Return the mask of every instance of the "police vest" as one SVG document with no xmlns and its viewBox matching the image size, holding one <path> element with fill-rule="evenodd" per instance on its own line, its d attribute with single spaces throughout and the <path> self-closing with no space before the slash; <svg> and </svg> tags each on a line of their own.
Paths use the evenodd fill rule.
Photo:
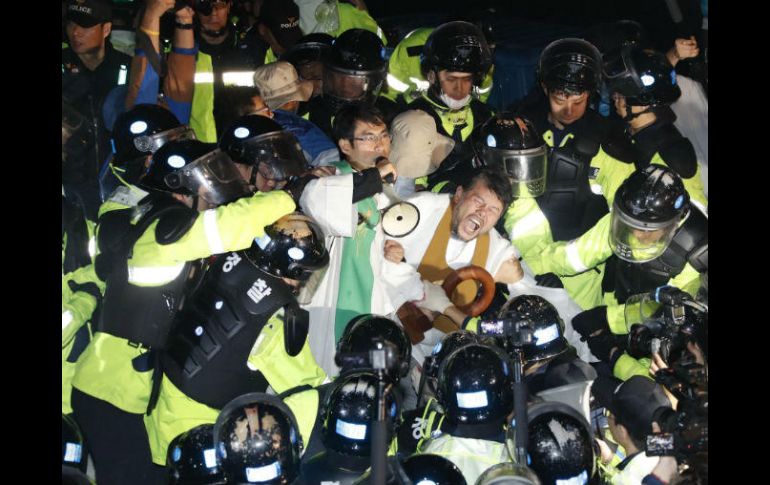
<svg viewBox="0 0 770 485">
<path fill-rule="evenodd" d="M 408 109 L 418 109 L 426 112 L 434 118 L 438 132 L 455 140 L 455 145 L 453 149 L 437 170 L 428 176 L 428 183 L 431 188 L 439 182 L 447 180 L 460 184 L 474 171 L 472 163 L 474 152 L 470 137 L 474 130 L 488 120 L 492 115 L 491 109 L 483 103 L 474 98 L 464 108 L 457 110 L 451 110 L 431 99 L 429 94 L 423 92 L 423 95 L 408 105 Z"/>
<path fill-rule="evenodd" d="M 565 241 L 574 239 L 586 232 L 603 216 L 609 211 L 606 201 L 602 195 L 594 193 L 589 182 L 592 168 L 590 164 L 599 151 L 600 143 L 585 136 L 573 137 L 564 147 L 552 148 L 548 159 L 546 190 L 544 194 L 536 198 L 539 207 L 547 219 L 550 226 L 554 241 Z"/>
<path fill-rule="evenodd" d="M 621 260 L 614 255 L 607 261 L 607 269 L 603 283 L 603 290 L 607 292 L 613 291 L 618 302 L 623 304 L 629 296 L 641 293 L 645 293 L 665 284 L 682 271 L 687 263 L 702 274 L 708 267 L 708 220 L 704 214 L 695 207 L 691 205 L 691 212 L 684 224 L 680 227 L 669 245 L 662 255 L 646 263 L 636 264 Z"/>
<path fill-rule="evenodd" d="M 99 246 L 102 251 L 97 257 L 95 264 L 97 275 L 107 283 L 99 319 L 96 330 L 149 347 L 164 348 L 175 315 L 181 305 L 193 268 L 200 267 L 200 262 L 185 262 L 172 280 L 158 286 L 137 286 L 138 273 L 152 271 L 152 268 L 129 268 L 128 260 L 132 257 L 134 244 L 154 222 L 158 223 L 155 229 L 155 239 L 158 244 L 169 244 L 177 241 L 191 228 L 198 213 L 170 197 L 162 196 L 150 196 L 146 202 L 136 208 L 111 211 L 100 217 Z M 144 213 L 132 227 L 131 221 L 134 210 Z"/>
<path fill-rule="evenodd" d="M 247 360 L 264 326 L 275 312 L 288 305 L 284 318 L 291 318 L 293 312 L 302 312 L 298 307 L 289 287 L 281 279 L 264 272 L 253 265 L 242 252 L 234 252 L 219 258 L 211 268 L 201 287 L 177 318 L 177 327 L 162 358 L 164 371 L 173 384 L 191 398 L 219 410 L 232 399 L 248 392 L 264 392 L 269 384 L 261 371 L 247 368 Z"/>
</svg>

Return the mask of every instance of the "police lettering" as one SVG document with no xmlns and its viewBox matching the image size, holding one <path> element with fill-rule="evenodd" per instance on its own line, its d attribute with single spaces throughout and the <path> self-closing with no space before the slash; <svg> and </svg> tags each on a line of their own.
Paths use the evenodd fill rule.
<svg viewBox="0 0 770 485">
<path fill-rule="evenodd" d="M 226 261 L 223 266 L 223 272 L 230 272 L 233 268 L 236 265 L 240 262 L 242 258 L 236 253 L 231 253 L 226 257 Z"/>
</svg>

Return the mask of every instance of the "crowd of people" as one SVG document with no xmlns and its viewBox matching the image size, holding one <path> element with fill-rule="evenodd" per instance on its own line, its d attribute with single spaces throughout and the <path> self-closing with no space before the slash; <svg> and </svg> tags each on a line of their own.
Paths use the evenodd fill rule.
<svg viewBox="0 0 770 485">
<path fill-rule="evenodd" d="M 487 21 L 471 16 L 416 29 L 392 46 L 362 0 L 148 0 L 119 20 L 119 3 L 106 0 L 63 0 L 62 102 L 62 483 L 135 484 L 539 484 L 546 485 L 707 483 L 708 215 L 707 84 L 696 64 L 705 58 L 695 36 L 678 38 L 665 53 L 656 51 L 644 26 L 628 19 L 596 26 L 582 36 L 557 39 L 542 48 L 531 93 L 501 110 L 486 103 L 495 83 L 495 55 Z"/>
</svg>

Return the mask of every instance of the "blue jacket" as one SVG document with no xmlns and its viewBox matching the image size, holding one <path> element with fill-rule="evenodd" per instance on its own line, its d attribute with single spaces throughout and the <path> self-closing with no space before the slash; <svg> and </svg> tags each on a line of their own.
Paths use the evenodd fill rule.
<svg viewBox="0 0 770 485">
<path fill-rule="evenodd" d="M 294 134 L 297 138 L 303 150 L 306 152 L 309 163 L 313 166 L 329 165 L 329 163 L 340 160 L 337 148 L 333 141 L 317 126 L 313 123 L 293 113 L 279 109 L 273 111 L 274 117 L 273 119 L 286 130 Z"/>
</svg>

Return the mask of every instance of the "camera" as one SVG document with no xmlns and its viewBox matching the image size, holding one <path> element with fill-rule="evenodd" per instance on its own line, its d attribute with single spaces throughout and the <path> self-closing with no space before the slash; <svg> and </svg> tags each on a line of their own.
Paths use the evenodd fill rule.
<svg viewBox="0 0 770 485">
<path fill-rule="evenodd" d="M 339 367 L 363 368 L 386 371 L 391 370 L 397 372 L 401 372 L 403 364 L 400 361 L 397 347 L 389 341 L 379 338 L 372 341 L 374 348 L 368 352 L 350 352 L 337 354 L 335 361 Z"/>
<path fill-rule="evenodd" d="M 698 329 L 707 319 L 707 306 L 696 301 L 686 293 L 674 287 L 661 287 L 648 294 L 634 296 L 633 303 L 627 304 L 626 320 L 630 324 L 627 346 L 627 353 L 635 358 L 649 358 L 655 352 L 659 353 L 662 359 L 670 364 L 679 360 L 686 352 L 686 344 L 696 339 L 695 335 Z M 632 323 L 628 320 L 642 321 L 640 323 Z"/>
<path fill-rule="evenodd" d="M 708 393 L 706 368 L 702 365 L 689 362 L 659 370 L 655 375 L 655 380 L 666 388 L 679 400 L 678 409 L 675 411 L 669 408 L 660 408 L 652 419 L 660 424 L 662 432 L 648 435 L 645 450 L 648 456 L 674 456 L 681 463 L 696 465 L 707 460 L 708 446 Z"/>
</svg>

